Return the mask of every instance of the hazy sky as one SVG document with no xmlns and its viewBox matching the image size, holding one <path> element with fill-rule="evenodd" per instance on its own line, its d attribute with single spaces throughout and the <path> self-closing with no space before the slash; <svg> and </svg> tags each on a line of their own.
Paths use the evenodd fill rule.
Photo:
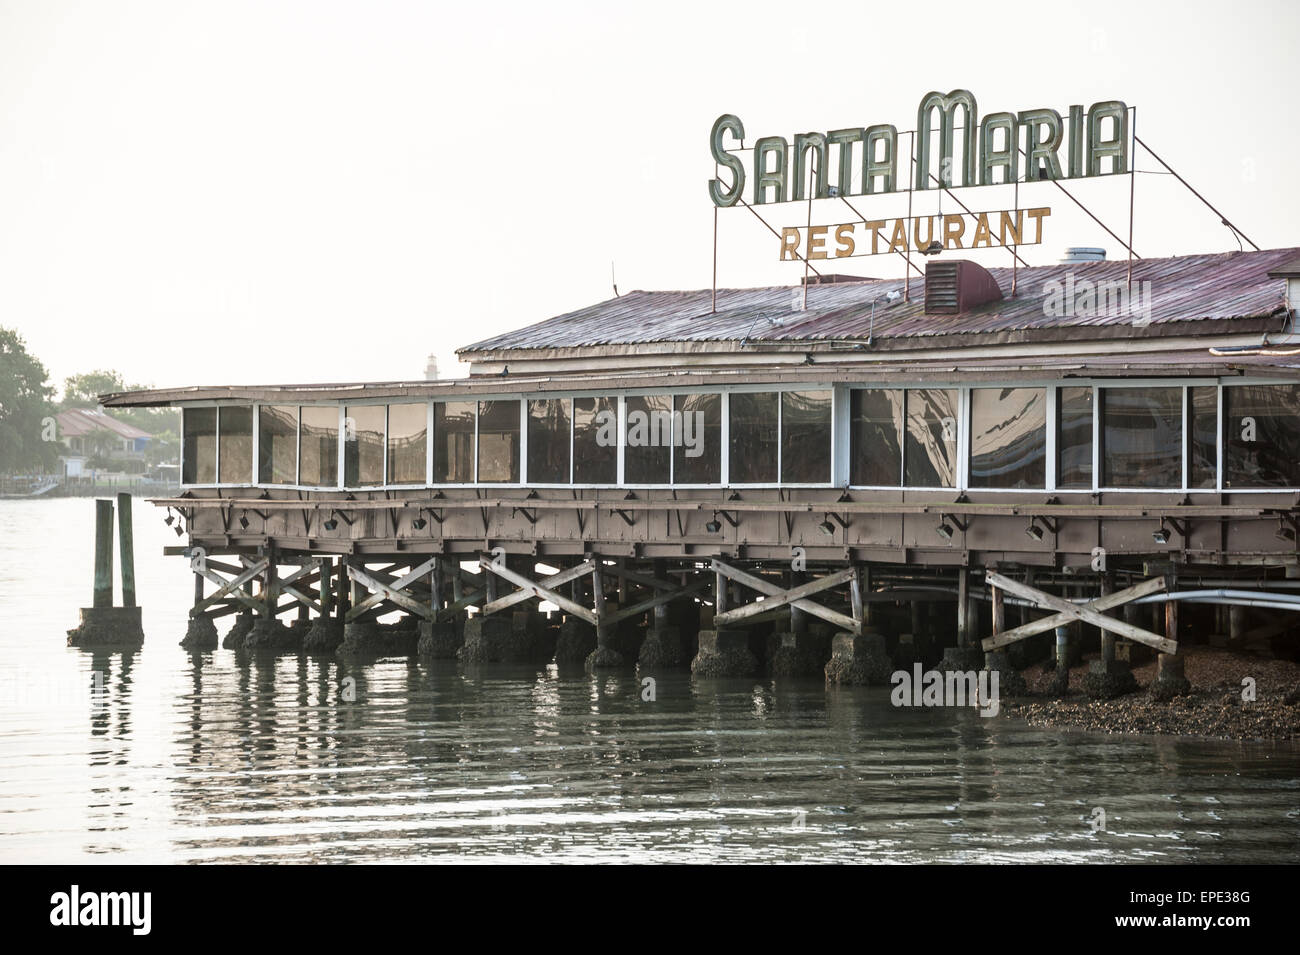
<svg viewBox="0 0 1300 955">
<path fill-rule="evenodd" d="M 926 91 L 969 87 L 983 113 L 1120 99 L 1137 107 L 1137 132 L 1263 248 L 1300 245 L 1295 93 L 1300 87 L 1300 3 L 1283 2 L 1022 4 L 926 3 L 455 4 L 359 2 L 0 2 L 0 324 L 18 328 L 58 382 L 73 372 L 111 366 L 142 383 L 165 385 L 421 378 L 429 351 L 452 373 L 454 347 L 610 297 L 612 260 L 619 288 L 707 288 L 711 280 L 710 126 L 721 112 L 739 114 L 748 139 L 887 122 L 909 130 Z M 1135 247 L 1144 257 L 1237 249 L 1230 232 L 1167 175 L 1138 176 Z M 720 213 L 720 286 L 798 283 L 803 267 L 777 261 L 777 242 L 741 207 Z M 1067 244 L 1120 249 L 1049 183 L 1022 190 L 1021 205 L 1051 205 L 1044 246 L 1024 250 L 1031 264 L 1054 262 Z M 1127 229 L 1127 178 L 1066 183 L 1121 235 Z M 901 276 L 901 259 L 858 258 L 839 271 Z M 996 187 L 960 195 L 974 209 L 1009 208 L 1011 198 Z M 804 222 L 803 204 L 765 207 L 777 227 Z M 976 253 L 985 264 L 1008 264 L 1007 252 Z M 824 221 L 844 221 L 844 210 L 817 210 Z M 1138 169 L 1160 169 L 1140 153 Z"/>
</svg>

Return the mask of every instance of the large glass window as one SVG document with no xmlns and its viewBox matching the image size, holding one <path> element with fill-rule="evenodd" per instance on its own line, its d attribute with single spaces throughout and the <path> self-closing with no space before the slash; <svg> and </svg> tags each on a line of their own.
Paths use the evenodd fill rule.
<svg viewBox="0 0 1300 955">
<path fill-rule="evenodd" d="M 778 451 L 777 442 L 779 397 L 778 393 L 737 393 L 729 395 L 729 481 L 733 484 L 760 483 L 776 483 L 778 476 Z"/>
<path fill-rule="evenodd" d="M 472 483 L 474 479 L 474 451 L 476 402 L 471 401 L 450 401 L 434 403 L 434 483 Z"/>
<path fill-rule="evenodd" d="M 956 480 L 958 391 L 954 389 L 915 389 L 906 391 L 906 429 L 904 447 L 904 484 L 911 487 L 956 487 Z"/>
<path fill-rule="evenodd" d="M 494 482 L 517 483 L 520 477 L 520 402 L 516 400 L 479 402 L 478 443 L 478 466 L 477 481 L 482 482 Z"/>
<path fill-rule="evenodd" d="M 301 406 L 300 411 L 300 483 L 305 486 L 318 487 L 338 487 L 338 460 L 339 409 L 334 406 Z"/>
<path fill-rule="evenodd" d="M 674 471 L 672 480 L 677 484 L 717 484 L 721 482 L 721 394 L 689 394 L 674 396 L 673 439 Z"/>
<path fill-rule="evenodd" d="M 211 484 L 216 482 L 216 454 L 217 416 L 215 408 L 184 408 L 183 413 L 183 467 L 182 482 L 186 484 Z"/>
<path fill-rule="evenodd" d="M 1224 388 L 1224 486 L 1238 488 L 1300 488 L 1300 384 L 1229 386 Z"/>
<path fill-rule="evenodd" d="M 971 391 L 970 473 L 969 485 L 974 488 L 1044 488 L 1046 481 L 1046 393 L 1044 389 L 1026 388 L 978 388 Z"/>
<path fill-rule="evenodd" d="M 261 405 L 259 409 L 259 449 L 258 482 L 264 484 L 295 484 L 297 480 L 297 406 L 279 406 Z"/>
<path fill-rule="evenodd" d="M 579 484 L 617 484 L 618 452 L 618 400 L 611 397 L 574 398 L 573 409 L 574 422 L 573 439 L 573 482 Z"/>
<path fill-rule="evenodd" d="M 866 390 L 855 390 L 850 393 L 850 449 L 851 453 L 850 478 L 852 484 L 860 486 L 899 486 L 902 473 L 903 390 L 870 389 Z"/>
<path fill-rule="evenodd" d="M 570 450 L 571 432 L 570 399 L 535 399 L 528 402 L 528 436 L 527 449 L 528 465 L 527 474 L 529 483 L 553 484 L 568 483 L 570 479 Z"/>
<path fill-rule="evenodd" d="M 1101 388 L 1102 456 L 1102 486 L 1129 488 L 1179 488 L 1182 480 L 1182 445 L 1183 425 L 1182 388 Z"/>
<path fill-rule="evenodd" d="M 352 487 L 383 485 L 385 417 L 385 405 L 364 405 L 345 407 L 344 480 L 345 486 Z"/>
<path fill-rule="evenodd" d="M 253 424 L 252 406 L 244 407 L 221 407 L 218 414 L 219 468 L 219 484 L 248 484 L 253 482 Z"/>
<path fill-rule="evenodd" d="M 1057 422 L 1057 487 L 1063 489 L 1091 489 L 1093 485 L 1093 435 L 1094 423 L 1093 390 L 1090 386 L 1078 387 L 1064 387 L 1058 390 Z"/>
<path fill-rule="evenodd" d="M 831 481 L 832 396 L 830 391 L 810 391 L 806 392 L 782 392 L 781 398 L 781 479 L 784 484 L 825 483 Z"/>
<path fill-rule="evenodd" d="M 625 484 L 668 484 L 670 479 L 670 452 L 672 441 L 672 398 L 668 395 L 648 395 L 626 397 L 625 467 Z"/>
<path fill-rule="evenodd" d="M 397 404 L 388 406 L 387 452 L 387 483 L 391 485 L 406 484 L 424 484 L 426 480 L 427 432 L 427 406 L 423 404 Z"/>
<path fill-rule="evenodd" d="M 1218 423 L 1218 401 L 1217 388 L 1212 386 L 1189 387 L 1188 398 L 1189 427 L 1188 456 L 1188 486 L 1192 488 L 1212 488 L 1216 486 Z"/>
</svg>

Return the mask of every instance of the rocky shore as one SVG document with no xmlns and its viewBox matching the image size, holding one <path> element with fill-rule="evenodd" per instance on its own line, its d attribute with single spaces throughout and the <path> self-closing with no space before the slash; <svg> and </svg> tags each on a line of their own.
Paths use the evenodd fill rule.
<svg viewBox="0 0 1300 955">
<path fill-rule="evenodd" d="M 1205 647 L 1183 647 L 1185 673 L 1193 688 L 1190 693 L 1162 702 L 1153 698 L 1149 689 L 1155 679 L 1156 665 L 1154 661 L 1132 668 L 1138 684 L 1137 692 L 1109 700 L 1093 702 L 1082 691 L 1089 661 L 1085 660 L 1070 670 L 1070 692 L 1063 698 L 1051 698 L 1049 688 L 1055 671 L 1036 667 L 1023 671 L 1029 690 L 1024 696 L 1002 699 L 1003 712 L 1037 726 L 1066 727 L 1113 733 L 1144 733 L 1238 740 L 1300 740 L 1300 663 Z M 1243 699 L 1245 678 L 1254 679 L 1254 701 Z"/>
</svg>

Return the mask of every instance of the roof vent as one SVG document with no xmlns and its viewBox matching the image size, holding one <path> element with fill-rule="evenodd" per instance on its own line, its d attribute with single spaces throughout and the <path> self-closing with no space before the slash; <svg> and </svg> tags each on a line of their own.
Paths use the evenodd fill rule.
<svg viewBox="0 0 1300 955">
<path fill-rule="evenodd" d="M 975 262 L 967 260 L 928 261 L 925 276 L 925 309 L 928 314 L 956 314 L 1003 298 L 1000 288 L 991 274 Z"/>
<path fill-rule="evenodd" d="M 1102 261 L 1106 260 L 1106 252 L 1104 248 L 1094 247 L 1067 247 L 1064 256 L 1060 260 L 1060 264 L 1065 264 Z"/>
</svg>

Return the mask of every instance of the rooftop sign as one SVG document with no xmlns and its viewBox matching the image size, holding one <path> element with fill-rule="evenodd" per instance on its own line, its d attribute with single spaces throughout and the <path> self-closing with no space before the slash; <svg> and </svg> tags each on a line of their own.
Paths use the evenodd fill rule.
<svg viewBox="0 0 1300 955">
<path fill-rule="evenodd" d="M 1127 105 L 1117 100 L 1070 106 L 1066 117 L 1049 108 L 991 113 L 980 119 L 973 93 L 960 89 L 944 94 L 930 91 L 920 102 L 911 151 L 915 171 L 899 179 L 897 127 L 887 124 L 796 134 L 792 143 L 782 136 L 766 136 L 753 143 L 752 178 L 742 158 L 745 129 L 739 117 L 726 113 L 713 124 L 710 141 L 713 160 L 732 174 L 730 183 L 718 177 L 709 181 L 709 194 L 715 205 L 726 207 L 742 201 L 748 177 L 752 179 L 752 205 L 844 196 L 881 194 L 940 188 L 1009 184 L 1019 180 L 1023 161 L 1024 182 L 1124 174 L 1129 170 L 1129 123 Z M 938 129 L 933 126 L 933 112 L 938 111 Z M 963 114 L 960 128 L 956 122 L 959 109 Z M 728 147 L 727 134 L 737 142 Z"/>
</svg>

